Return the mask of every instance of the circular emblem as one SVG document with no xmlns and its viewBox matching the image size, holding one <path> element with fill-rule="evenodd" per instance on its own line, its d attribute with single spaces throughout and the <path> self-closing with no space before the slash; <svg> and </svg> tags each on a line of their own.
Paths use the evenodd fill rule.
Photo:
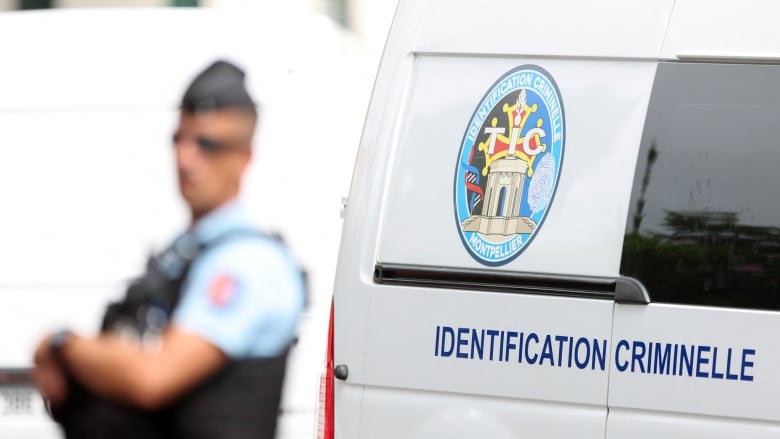
<svg viewBox="0 0 780 439">
<path fill-rule="evenodd" d="M 561 170 L 565 139 L 565 122 L 563 105 L 558 87 L 549 73 L 536 65 L 523 65 L 510 70 L 490 87 L 475 110 L 464 134 L 455 173 L 454 190 L 455 215 L 460 236 L 469 253 L 480 263 L 493 266 L 505 264 L 517 257 L 528 245 L 541 227 L 555 193 Z"/>
</svg>

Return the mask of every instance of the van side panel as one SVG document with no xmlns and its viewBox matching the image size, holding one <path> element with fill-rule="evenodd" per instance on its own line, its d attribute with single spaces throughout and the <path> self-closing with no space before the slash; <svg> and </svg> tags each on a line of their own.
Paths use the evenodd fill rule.
<svg viewBox="0 0 780 439">
<path fill-rule="evenodd" d="M 547 215 L 529 244 L 518 257 L 501 268 L 523 272 L 552 273 L 592 276 L 615 276 L 619 265 L 622 236 L 613 231 L 623 229 L 639 141 L 656 66 L 654 62 L 633 62 L 456 56 L 417 56 L 411 98 L 392 166 L 393 173 L 386 194 L 377 258 L 378 262 L 434 266 L 479 268 L 484 266 L 472 258 L 459 237 L 459 224 L 454 217 L 453 190 L 459 148 L 472 114 L 493 82 L 515 66 L 535 65 L 545 69 L 557 82 L 563 102 L 566 146 L 563 154 L 561 176 Z M 552 132 L 543 139 L 550 142 Z"/>
<path fill-rule="evenodd" d="M 420 36 L 414 48 L 416 52 L 427 52 L 491 55 L 558 56 L 610 58 L 640 58 L 653 59 L 658 56 L 674 0 L 652 1 L 599 0 L 586 2 L 574 0 L 550 0 L 542 2 L 489 0 L 476 2 L 467 0 L 428 1 Z"/>
<path fill-rule="evenodd" d="M 632 438 L 644 428 L 637 425 L 627 434 L 628 421 L 620 418 L 625 415 L 632 419 L 637 417 L 635 410 L 656 412 L 657 417 L 666 417 L 665 424 L 696 424 L 702 427 L 698 434 L 715 429 L 693 415 L 704 415 L 707 422 L 718 425 L 725 421 L 724 417 L 780 422 L 776 401 L 777 390 L 780 386 L 780 355 L 773 335 L 780 326 L 780 317 L 777 313 L 663 304 L 653 304 L 646 306 L 617 304 L 615 311 L 614 350 L 610 373 L 610 431 L 607 438 Z M 655 437 L 688 438 L 683 429 L 673 434 L 662 434 L 660 430 L 651 429 Z M 743 437 L 731 431 L 721 437 Z M 614 422 L 617 430 L 611 429 Z"/>
<path fill-rule="evenodd" d="M 603 438 L 606 418 L 606 390 L 610 327 L 613 304 L 609 301 L 413 288 L 379 287 L 372 291 L 371 319 L 369 323 L 366 367 L 368 372 L 362 415 L 362 436 L 380 439 L 441 437 L 464 438 L 476 437 L 513 438 L 521 431 L 523 437 L 569 438 Z"/>
<path fill-rule="evenodd" d="M 336 436 L 341 438 L 456 437 L 488 437 L 605 438 L 608 372 L 610 361 L 613 302 L 561 290 L 544 295 L 500 293 L 489 285 L 461 289 L 385 285 L 373 278 L 375 267 L 389 265 L 489 272 L 494 269 L 472 257 L 461 238 L 454 203 L 455 186 L 464 180 L 458 169 L 464 136 L 476 108 L 500 77 L 523 66 L 554 80 L 565 115 L 565 149 L 554 199 L 534 240 L 516 259 L 500 267 L 504 272 L 614 277 L 618 272 L 621 236 L 611 232 L 625 223 L 631 178 L 656 63 L 672 2 L 598 2 L 598 7 L 584 7 L 573 1 L 534 2 L 401 1 L 377 80 L 356 165 L 344 227 L 335 288 L 335 363 L 349 366 L 349 378 L 336 382 Z M 540 112 L 531 122 L 544 125 Z M 519 89 L 512 89 L 511 97 L 520 100 Z"/>
<path fill-rule="evenodd" d="M 556 437 L 604 438 L 606 421 L 606 399 L 613 301 L 496 293 L 488 286 L 467 291 L 368 284 L 365 289 L 369 302 L 367 318 L 360 337 L 365 336 L 365 370 L 359 378 L 365 386 L 361 415 L 361 437 L 382 438 L 411 437 L 467 437 L 470 431 L 488 431 L 499 437 L 509 432 Z M 630 189 L 634 163 L 655 69 L 655 62 L 455 56 L 419 53 L 415 55 L 408 96 L 394 149 L 380 172 L 390 168 L 383 199 L 376 263 L 419 267 L 430 266 L 456 270 L 464 268 L 488 270 L 469 254 L 459 235 L 453 209 L 453 188 L 459 148 L 472 113 L 493 82 L 508 70 L 523 65 L 541 66 L 556 80 L 565 107 L 567 146 L 557 193 L 546 221 L 530 246 L 501 270 L 536 273 L 615 276 L 619 261 L 621 237 L 609 231 L 624 227 L 626 202 L 602 203 L 598 200 L 627 200 Z M 486 409 L 480 403 L 489 398 L 501 409 Z M 447 429 L 440 426 L 449 418 L 455 419 Z"/>
<path fill-rule="evenodd" d="M 745 2 L 736 7 L 728 2 L 677 1 L 662 57 L 673 60 L 659 63 L 640 147 L 620 270 L 644 283 L 653 302 L 648 305 L 616 304 L 612 344 L 614 349 L 610 373 L 607 439 L 648 438 L 777 438 L 780 422 L 776 396 L 780 390 L 780 347 L 776 335 L 780 329 L 780 268 L 778 261 L 780 217 L 777 201 L 778 134 L 780 67 L 776 54 L 778 6 L 770 2 Z"/>
<path fill-rule="evenodd" d="M 751 421 L 742 419 L 726 418 L 715 418 L 708 416 L 674 415 L 664 412 L 657 412 L 640 409 L 633 409 L 611 408 L 610 413 L 611 418 L 608 427 L 608 437 L 639 439 L 674 438 L 687 439 L 767 439 L 780 437 L 780 426 L 776 423 Z"/>
<path fill-rule="evenodd" d="M 372 386 L 436 391 L 441 399 L 448 399 L 450 394 L 459 393 L 570 403 L 595 406 L 606 403 L 607 368 L 611 349 L 609 341 L 613 303 L 609 301 L 495 293 L 382 286 L 372 292 L 371 319 L 368 330 L 369 342 L 366 355 L 367 381 Z"/>
<path fill-rule="evenodd" d="M 368 342 L 366 330 L 369 318 L 370 291 L 375 257 L 375 246 L 382 202 L 382 191 L 386 177 L 385 168 L 374 164 L 389 162 L 392 152 L 390 145 L 395 141 L 397 125 L 402 117 L 403 103 L 408 92 L 408 79 L 411 74 L 413 57 L 407 52 L 419 32 L 420 2 L 400 2 L 385 49 L 368 109 L 352 178 L 350 194 L 346 207 L 334 287 L 334 365 L 346 364 L 349 369 L 348 381 L 334 381 L 335 419 L 335 437 L 344 439 L 360 437 L 361 414 L 365 374 L 365 347 Z"/>
<path fill-rule="evenodd" d="M 377 388 L 371 390 L 372 395 L 363 412 L 363 433 L 361 437 L 423 439 L 437 438 L 458 439 L 488 438 L 493 439 L 540 438 L 604 438 L 604 410 L 585 406 L 561 404 L 540 404 L 518 399 L 507 399 L 458 394 L 440 394 L 428 392 L 402 391 Z"/>
</svg>

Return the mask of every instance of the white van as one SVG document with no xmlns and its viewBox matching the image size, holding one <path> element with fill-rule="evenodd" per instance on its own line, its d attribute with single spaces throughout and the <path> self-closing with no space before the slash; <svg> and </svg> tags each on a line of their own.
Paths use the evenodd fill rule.
<svg viewBox="0 0 780 439">
<path fill-rule="evenodd" d="M 780 207 L 777 196 L 780 184 L 780 4 L 768 1 L 678 0 L 634 1 L 402 0 L 396 13 L 370 103 L 347 205 L 334 292 L 333 334 L 322 394 L 320 436 L 342 438 L 608 438 L 780 438 Z"/>
<path fill-rule="evenodd" d="M 27 377 L 36 341 L 48 331 L 64 326 L 95 333 L 107 302 L 122 295 L 128 279 L 141 273 L 148 251 L 161 248 L 188 223 L 188 214 L 177 193 L 171 141 L 182 93 L 193 76 L 217 58 L 229 59 L 246 69 L 248 86 L 261 105 L 256 154 L 244 184 L 245 202 L 266 228 L 281 232 L 310 275 L 310 305 L 300 324 L 300 339 L 290 356 L 278 432 L 279 439 L 311 438 L 318 373 L 324 353 L 323 341 L 338 244 L 340 200 L 349 184 L 349 174 L 370 89 L 367 58 L 358 42 L 325 17 L 294 10 L 261 8 L 235 9 L 151 9 L 63 10 L 0 13 L 0 279 L 0 439 L 45 438 L 60 437 Z"/>
</svg>

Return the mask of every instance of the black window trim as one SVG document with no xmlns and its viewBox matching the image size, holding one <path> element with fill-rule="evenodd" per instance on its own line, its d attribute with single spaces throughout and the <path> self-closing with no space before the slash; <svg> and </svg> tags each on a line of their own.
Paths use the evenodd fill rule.
<svg viewBox="0 0 780 439">
<path fill-rule="evenodd" d="M 610 300 L 620 303 L 650 304 L 650 298 L 646 290 L 638 280 L 625 276 L 609 278 L 530 273 L 496 270 L 473 269 L 416 265 L 378 263 L 375 266 L 373 279 L 376 284 L 464 290 L 486 292 L 503 292 L 508 293 Z"/>
</svg>

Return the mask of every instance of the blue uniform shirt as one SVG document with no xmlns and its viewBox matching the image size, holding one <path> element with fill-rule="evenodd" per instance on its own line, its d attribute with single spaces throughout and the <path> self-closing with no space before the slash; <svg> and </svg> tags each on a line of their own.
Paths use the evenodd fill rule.
<svg viewBox="0 0 780 439">
<path fill-rule="evenodd" d="M 270 238 L 249 235 L 228 240 L 204 251 L 194 262 L 182 286 L 181 298 L 173 316 L 173 322 L 178 328 L 198 334 L 220 349 L 230 358 L 270 357 L 281 353 L 293 339 L 304 301 L 303 280 L 298 267 L 281 244 Z M 200 242 L 207 242 L 235 229 L 256 229 L 240 202 L 233 201 L 208 214 L 194 224 L 192 231 Z"/>
</svg>

